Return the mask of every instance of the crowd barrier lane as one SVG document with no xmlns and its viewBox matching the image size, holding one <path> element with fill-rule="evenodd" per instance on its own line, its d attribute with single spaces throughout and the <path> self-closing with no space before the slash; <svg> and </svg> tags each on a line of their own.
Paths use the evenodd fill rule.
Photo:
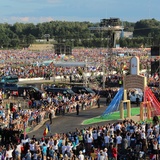
<svg viewBox="0 0 160 160">
<path fill-rule="evenodd" d="M 21 78 L 20 77 L 19 82 L 32 81 L 37 81 L 48 80 L 52 80 L 50 81 L 54 80 L 52 81 L 56 80 L 54 81 L 60 80 L 64 80 L 65 79 L 64 76 L 56 76 L 55 78 L 53 77 L 48 78 L 50 79 L 46 79 L 42 77 L 36 78 Z M 69 77 L 66 77 L 66 79 L 69 79 Z"/>
<path fill-rule="evenodd" d="M 42 126 L 48 121 L 49 121 L 49 116 L 47 111 L 45 112 L 44 113 L 41 120 L 38 124 L 39 125 L 34 125 L 34 124 L 36 120 L 35 119 L 31 122 L 33 122 L 33 126 L 35 127 L 31 127 L 28 133 L 31 133 L 37 130 Z M 97 105 L 96 100 L 93 100 L 91 101 L 85 105 L 84 105 L 83 109 L 81 106 L 80 110 L 86 110 L 90 109 L 97 108 Z M 65 108 L 65 112 L 63 113 L 67 114 L 74 113 L 76 112 L 76 108 L 74 107 L 75 108 L 71 107 L 68 107 L 70 108 Z M 56 110 L 53 116 L 53 119 L 63 114 L 61 110 L 57 115 Z M 29 125 L 28 127 L 30 127 Z"/>
<path fill-rule="evenodd" d="M 43 77 L 38 77 L 36 78 L 19 78 L 19 82 L 28 81 L 41 80 L 47 80 Z M 58 80 L 64 80 L 65 79 L 63 74 L 62 76 L 50 77 L 50 80 L 55 80 L 53 79 Z M 103 75 L 103 72 L 95 72 L 94 75 L 96 76 Z M 90 73 L 84 74 L 87 76 L 88 77 L 92 74 Z M 66 79 L 69 79 L 69 75 L 68 76 L 67 74 Z M 79 75 L 80 74 L 75 75 L 78 77 Z"/>
<path fill-rule="evenodd" d="M 32 81 L 37 80 L 44 80 L 44 78 L 42 77 L 38 77 L 40 78 L 21 78 L 20 77 L 19 82 L 27 81 L 31 81 L 34 80 Z"/>
<path fill-rule="evenodd" d="M 21 104 L 21 108 L 24 109 L 28 109 L 29 107 L 28 100 L 27 99 L 25 100 L 21 97 L 10 97 L 12 98 L 4 99 L 3 99 L 2 103 L 5 108 L 7 109 L 7 107 L 9 107 L 11 103 L 15 104 L 19 106 L 19 104 Z"/>
<path fill-rule="evenodd" d="M 49 112 L 48 108 L 45 107 L 40 113 L 40 117 L 35 113 L 36 114 L 31 117 L 28 117 L 26 125 L 28 131 L 27 132 L 29 133 L 34 131 L 38 129 L 45 123 L 49 120 Z M 27 98 L 26 100 L 21 97 L 12 97 L 12 96 L 8 98 L 10 99 L 4 99 L 2 103 L 3 103 L 3 105 L 6 110 L 10 109 L 16 104 L 18 107 L 21 102 L 21 108 L 24 109 L 29 109 Z M 83 110 L 85 110 L 97 107 L 96 101 L 97 102 L 95 98 L 94 98 L 85 102 L 83 108 L 82 106 L 78 109 Z M 64 114 L 77 112 L 76 111 L 76 107 L 70 106 L 67 107 L 69 108 L 64 108 L 65 110 Z M 57 114 L 54 111 L 54 116 L 52 117 L 56 117 L 60 115 L 63 115 L 63 110 L 60 109 Z M 16 128 L 19 128 L 16 123 L 15 121 L 14 125 L 18 127 Z"/>
</svg>

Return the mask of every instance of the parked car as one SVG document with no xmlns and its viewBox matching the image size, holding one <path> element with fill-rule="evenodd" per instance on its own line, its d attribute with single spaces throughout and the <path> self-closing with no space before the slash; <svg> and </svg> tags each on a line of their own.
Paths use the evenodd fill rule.
<svg viewBox="0 0 160 160">
<path fill-rule="evenodd" d="M 17 83 L 19 80 L 17 75 L 10 75 L 6 76 L 2 76 L 1 78 L 1 82 L 8 83 Z"/>
<path fill-rule="evenodd" d="M 0 82 L 0 89 L 5 93 L 15 91 L 17 91 L 18 87 L 18 85 L 13 83 L 6 83 Z"/>
<path fill-rule="evenodd" d="M 8 83 L 0 82 L 0 90 L 4 93 L 6 98 L 7 98 L 11 95 L 14 96 L 18 96 L 18 85 L 13 83 Z"/>
<path fill-rule="evenodd" d="M 18 96 L 21 97 L 25 97 L 24 91 L 25 93 L 26 91 L 26 96 L 27 94 L 31 97 L 29 98 L 35 98 L 33 99 L 38 100 L 42 99 L 42 91 L 35 87 L 31 86 L 18 86 Z"/>
<path fill-rule="evenodd" d="M 6 93 L 6 97 L 7 99 L 10 95 L 15 96 L 24 97 L 24 91 L 29 94 L 30 98 L 34 98 L 36 100 L 40 100 L 42 97 L 42 91 L 35 87 L 31 86 L 18 86 L 17 84 L 11 83 L 6 83 L 0 82 L 0 91 L 1 89 L 4 93 L 5 95 Z"/>
<path fill-rule="evenodd" d="M 85 93 L 88 94 L 92 94 L 95 95 L 96 93 L 90 88 L 83 86 L 74 86 L 70 89 L 74 90 L 72 91 L 78 94 L 83 93 L 81 94 Z"/>
<path fill-rule="evenodd" d="M 67 95 L 71 96 L 76 94 L 70 89 L 68 88 L 56 88 L 52 87 L 50 88 L 46 88 L 46 90 L 44 90 L 48 93 L 52 93 L 56 95 L 59 93 L 64 94 L 62 95 Z"/>
</svg>

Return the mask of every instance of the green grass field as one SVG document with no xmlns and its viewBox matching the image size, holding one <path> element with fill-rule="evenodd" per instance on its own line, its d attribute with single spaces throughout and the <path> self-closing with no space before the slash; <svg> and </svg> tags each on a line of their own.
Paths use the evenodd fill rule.
<svg viewBox="0 0 160 160">
<path fill-rule="evenodd" d="M 116 111 L 118 112 L 114 112 L 106 116 L 101 117 L 103 116 L 94 117 L 90 119 L 88 119 L 82 122 L 84 123 L 81 124 L 85 125 L 97 123 L 105 121 L 119 120 L 120 118 L 120 111 Z M 131 116 L 139 115 L 140 113 L 140 108 L 132 108 L 131 111 Z M 127 117 L 127 110 L 124 110 L 124 118 Z"/>
</svg>

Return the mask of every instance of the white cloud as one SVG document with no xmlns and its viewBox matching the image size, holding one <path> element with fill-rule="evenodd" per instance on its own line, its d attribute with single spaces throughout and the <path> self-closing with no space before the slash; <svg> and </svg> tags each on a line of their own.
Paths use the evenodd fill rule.
<svg viewBox="0 0 160 160">
<path fill-rule="evenodd" d="M 51 17 L 39 17 L 39 22 L 49 22 L 55 20 Z"/>
<path fill-rule="evenodd" d="M 35 23 L 49 22 L 55 20 L 51 17 L 26 17 L 28 16 L 24 17 L 16 17 L 14 16 L 13 18 L 13 16 L 9 18 L 2 18 L 1 17 L 0 22 L 4 23 L 5 22 L 6 23 L 13 24 L 17 22 L 26 23 L 32 23 L 37 24 Z"/>
<path fill-rule="evenodd" d="M 26 23 L 29 22 L 30 18 L 28 17 L 11 17 L 11 20 L 14 21 L 22 22 Z"/>
</svg>

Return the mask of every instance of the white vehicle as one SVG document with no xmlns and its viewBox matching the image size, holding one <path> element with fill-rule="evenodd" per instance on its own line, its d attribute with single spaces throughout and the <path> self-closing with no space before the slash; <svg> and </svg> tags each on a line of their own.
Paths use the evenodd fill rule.
<svg viewBox="0 0 160 160">
<path fill-rule="evenodd" d="M 136 102 L 136 99 L 139 98 L 139 102 L 142 102 L 143 100 L 143 93 L 141 89 L 139 89 L 135 88 L 135 89 L 129 91 L 129 98 L 131 102 Z"/>
</svg>

